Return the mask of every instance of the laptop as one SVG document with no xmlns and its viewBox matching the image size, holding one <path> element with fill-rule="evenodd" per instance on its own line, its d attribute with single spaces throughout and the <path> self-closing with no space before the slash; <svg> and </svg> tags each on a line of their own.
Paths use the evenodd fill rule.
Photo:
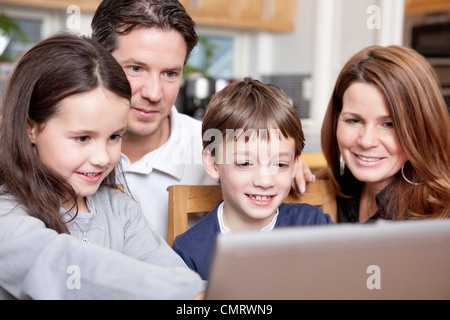
<svg viewBox="0 0 450 320">
<path fill-rule="evenodd" d="M 427 220 L 417 221 L 379 222 L 372 224 L 349 224 L 306 226 L 279 228 L 267 233 L 257 232 L 244 232 L 218 236 L 210 268 L 207 290 L 204 298 L 211 300 L 225 300 L 307 299 L 450 299 L 450 219 L 445 220 Z"/>
</svg>

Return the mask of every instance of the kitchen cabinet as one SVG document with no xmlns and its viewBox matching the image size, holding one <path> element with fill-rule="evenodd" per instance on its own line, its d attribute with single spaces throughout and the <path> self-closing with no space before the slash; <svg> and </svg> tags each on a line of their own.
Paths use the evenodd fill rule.
<svg viewBox="0 0 450 320">
<path fill-rule="evenodd" d="M 405 14 L 425 13 L 450 10 L 450 0 L 405 0 Z"/>
<path fill-rule="evenodd" d="M 202 25 L 219 26 L 273 31 L 293 31 L 295 27 L 295 16 L 296 0 L 179 0 L 183 5 L 197 24 Z M 8 4 L 42 8 L 66 10 L 71 5 L 78 5 L 83 12 L 94 12 L 102 0 L 0 0 L 0 4 Z"/>
<path fill-rule="evenodd" d="M 181 0 L 181 2 L 196 23 L 199 25 L 222 26 L 227 27 L 264 30 L 273 31 L 293 31 L 295 27 L 295 14 L 296 0 Z"/>
<path fill-rule="evenodd" d="M 102 0 L 0 0 L 0 4 L 4 4 L 21 5 L 25 6 L 42 8 L 66 10 L 70 5 L 75 5 L 79 6 L 82 11 L 87 12 L 94 12 L 97 8 L 101 1 Z"/>
</svg>

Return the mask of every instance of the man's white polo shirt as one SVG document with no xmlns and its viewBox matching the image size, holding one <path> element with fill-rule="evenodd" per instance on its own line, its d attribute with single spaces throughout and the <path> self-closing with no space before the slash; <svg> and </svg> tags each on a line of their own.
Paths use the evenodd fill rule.
<svg viewBox="0 0 450 320">
<path fill-rule="evenodd" d="M 151 228 L 167 240 L 168 210 L 168 187 L 172 185 L 181 184 L 193 185 L 200 184 L 213 184 L 218 183 L 207 175 L 202 162 L 202 145 L 201 122 L 177 111 L 174 105 L 170 112 L 171 132 L 169 140 L 159 148 L 147 154 L 139 160 L 131 164 L 128 158 L 122 153 L 121 162 L 128 186 L 132 194 L 141 205 L 144 214 L 150 223 Z"/>
</svg>

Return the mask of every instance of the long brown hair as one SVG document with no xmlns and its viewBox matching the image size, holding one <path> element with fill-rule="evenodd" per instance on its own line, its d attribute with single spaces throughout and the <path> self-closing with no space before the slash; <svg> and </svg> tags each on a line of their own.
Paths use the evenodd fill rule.
<svg viewBox="0 0 450 320">
<path fill-rule="evenodd" d="M 176 30 L 182 35 L 186 43 L 187 47 L 185 62 L 187 61 L 192 50 L 199 40 L 195 30 L 195 23 L 178 0 L 103 0 L 98 7 L 91 23 L 92 33 L 92 37 L 104 46 L 109 52 L 113 52 L 117 47 L 117 35 L 123 35 L 128 33 L 136 27 L 139 26 L 164 30 Z"/>
<path fill-rule="evenodd" d="M 356 195 L 350 191 L 362 185 L 354 178 L 350 171 L 346 169 L 342 177 L 339 172 L 340 155 L 336 136 L 337 122 L 341 111 L 344 92 L 354 82 L 368 83 L 377 87 L 383 94 L 393 122 L 393 126 L 401 146 L 407 157 L 407 161 L 404 167 L 405 173 L 409 180 L 419 184 L 413 185 L 406 182 L 399 171 L 389 189 L 384 201 L 386 212 L 381 214 L 398 219 L 444 218 L 450 216 L 450 125 L 449 114 L 441 92 L 439 82 L 433 69 L 423 56 L 411 49 L 399 46 L 370 46 L 355 54 L 346 64 L 339 75 L 326 112 L 321 131 L 322 150 L 328 163 L 327 174 L 334 186 L 337 196 L 342 197 Z"/>
<path fill-rule="evenodd" d="M 61 101 L 69 96 L 103 87 L 121 97 L 130 100 L 131 96 L 130 86 L 121 67 L 103 47 L 94 40 L 69 34 L 58 34 L 41 41 L 28 51 L 17 64 L 5 92 L 1 114 L 0 137 L 0 178 L 1 194 L 12 194 L 29 214 L 43 221 L 47 227 L 60 232 L 68 232 L 60 214 L 62 202 L 71 199 L 76 204 L 76 193 L 64 178 L 44 166 L 39 160 L 34 151 L 27 132 L 27 123 L 28 119 L 42 126 L 57 113 Z M 102 185 L 115 185 L 116 178 L 114 170 L 103 180 Z"/>
</svg>

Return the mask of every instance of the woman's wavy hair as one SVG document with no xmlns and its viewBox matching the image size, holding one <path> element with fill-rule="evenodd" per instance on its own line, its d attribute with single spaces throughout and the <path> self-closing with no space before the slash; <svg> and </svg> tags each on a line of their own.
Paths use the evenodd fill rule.
<svg viewBox="0 0 450 320">
<path fill-rule="evenodd" d="M 29 214 L 43 221 L 46 225 L 60 233 L 69 232 L 60 214 L 61 203 L 70 200 L 76 204 L 76 194 L 70 184 L 62 177 L 42 164 L 39 160 L 30 141 L 27 123 L 29 119 L 42 126 L 56 114 L 62 100 L 76 94 L 87 92 L 102 87 L 127 100 L 131 100 L 131 89 L 123 70 L 115 60 L 102 46 L 92 39 L 77 36 L 67 33 L 60 33 L 41 41 L 24 54 L 15 67 L 4 95 L 0 124 L 0 178 L 1 194 L 12 194 Z M 116 175 L 114 170 L 103 180 L 102 185 L 116 186 Z"/>
<path fill-rule="evenodd" d="M 383 201 L 387 211 L 382 213 L 386 218 L 403 219 L 443 218 L 450 217 L 450 121 L 448 112 L 435 71 L 422 55 L 411 49 L 399 46 L 370 46 L 355 54 L 346 64 L 339 75 L 326 112 L 321 131 L 322 150 L 328 163 L 327 175 L 331 180 L 338 197 L 355 196 L 357 188 L 361 186 L 360 182 L 354 178 L 350 171 L 346 169 L 342 177 L 339 172 L 340 156 L 336 135 L 337 124 L 342 108 L 344 93 L 351 84 L 357 82 L 366 83 L 377 87 L 383 95 L 389 110 L 397 138 L 408 160 L 404 167 L 404 172 L 409 180 L 419 184 L 414 186 L 404 180 L 399 170 Z"/>
</svg>

